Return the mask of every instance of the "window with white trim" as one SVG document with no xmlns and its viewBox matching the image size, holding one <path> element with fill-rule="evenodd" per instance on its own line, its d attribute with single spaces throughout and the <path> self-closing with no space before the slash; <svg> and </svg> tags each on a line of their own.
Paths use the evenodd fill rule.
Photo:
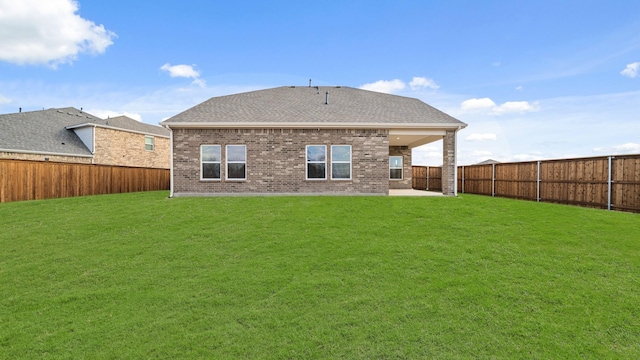
<svg viewBox="0 0 640 360">
<path fill-rule="evenodd" d="M 326 153 L 327 149 L 326 145 L 306 145 L 306 180 L 326 180 L 326 162 L 327 158 Z"/>
<path fill-rule="evenodd" d="M 331 180 L 351 180 L 351 166 L 352 162 L 351 153 L 351 145 L 331 145 Z"/>
<path fill-rule="evenodd" d="M 402 180 L 403 178 L 403 157 L 401 156 L 390 156 L 389 159 L 389 164 L 390 174 L 389 178 L 392 180 Z"/>
<path fill-rule="evenodd" d="M 226 145 L 226 180 L 246 180 L 246 145 Z"/>
<path fill-rule="evenodd" d="M 201 145 L 201 180 L 221 180 L 221 145 Z"/>
<path fill-rule="evenodd" d="M 154 150 L 154 137 L 152 136 L 145 136 L 145 150 L 152 151 Z"/>
</svg>

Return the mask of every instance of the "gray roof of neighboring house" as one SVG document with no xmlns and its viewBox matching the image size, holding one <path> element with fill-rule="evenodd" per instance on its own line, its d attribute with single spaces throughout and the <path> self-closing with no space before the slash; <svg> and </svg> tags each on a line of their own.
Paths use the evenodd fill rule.
<svg viewBox="0 0 640 360">
<path fill-rule="evenodd" d="M 84 123 L 78 123 L 68 127 L 71 128 L 86 124 L 93 124 L 120 129 L 161 136 L 170 137 L 170 131 L 166 128 L 141 122 L 126 116 L 118 116 L 113 118 L 103 119 L 99 119 Z"/>
<path fill-rule="evenodd" d="M 286 125 L 291 123 L 320 124 L 346 123 L 367 125 L 400 124 L 440 125 L 450 127 L 464 127 L 466 124 L 417 99 L 346 87 L 290 87 L 286 86 L 212 98 L 164 121 L 160 124 L 179 126 L 186 123 L 213 125 L 222 123 L 255 124 L 265 123 Z"/>
<path fill-rule="evenodd" d="M 93 155 L 73 131 L 66 128 L 81 124 L 94 124 L 119 128 L 125 130 L 136 131 L 168 136 L 169 130 L 160 127 L 141 123 L 132 119 L 121 119 L 117 118 L 105 120 L 74 108 L 54 108 L 45 110 L 5 114 L 0 114 L 0 150 L 10 150 L 88 156 Z M 111 126 L 105 123 L 110 120 Z"/>
<path fill-rule="evenodd" d="M 61 108 L 0 115 L 0 149 L 9 150 L 18 150 L 77 155 L 93 155 L 72 130 L 68 130 L 64 127 L 78 123 L 95 121 L 101 119 L 86 113 L 82 113 L 74 108 Z"/>
<path fill-rule="evenodd" d="M 491 159 L 488 159 L 481 162 L 474 164 L 477 165 L 484 165 L 497 164 L 501 163 L 499 161 Z"/>
</svg>

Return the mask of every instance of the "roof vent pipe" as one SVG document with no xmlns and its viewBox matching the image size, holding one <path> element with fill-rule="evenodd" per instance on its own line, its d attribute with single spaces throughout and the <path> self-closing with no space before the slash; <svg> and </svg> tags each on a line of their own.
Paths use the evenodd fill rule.
<svg viewBox="0 0 640 360">
<path fill-rule="evenodd" d="M 20 106 L 19 110 L 20 114 L 22 112 L 22 108 Z"/>
<path fill-rule="evenodd" d="M 309 87 L 311 87 L 311 85 L 312 79 L 309 79 Z"/>
<path fill-rule="evenodd" d="M 325 95 L 325 105 L 328 104 L 328 93 L 329 95 L 328 90 Z"/>
</svg>

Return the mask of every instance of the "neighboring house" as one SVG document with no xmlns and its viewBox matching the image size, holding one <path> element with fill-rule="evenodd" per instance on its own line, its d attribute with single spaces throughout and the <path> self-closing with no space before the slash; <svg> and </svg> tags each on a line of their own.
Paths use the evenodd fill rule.
<svg viewBox="0 0 640 360">
<path fill-rule="evenodd" d="M 416 99 L 339 86 L 335 87 L 281 87 L 213 98 L 160 123 L 172 129 L 172 171 L 171 196 L 234 194 L 387 194 L 390 189 L 411 189 L 411 148 L 443 139 L 443 194 L 456 195 L 456 133 L 466 124 Z"/>
<path fill-rule="evenodd" d="M 474 165 L 485 165 L 498 164 L 501 162 L 492 159 L 489 159 L 485 160 Z"/>
<path fill-rule="evenodd" d="M 43 110 L 0 115 L 0 158 L 11 159 L 81 163 L 156 168 L 170 168 L 170 131 L 162 127 L 143 123 L 124 116 L 107 119 L 102 119 L 77 109 L 69 107 L 65 108 Z"/>
</svg>

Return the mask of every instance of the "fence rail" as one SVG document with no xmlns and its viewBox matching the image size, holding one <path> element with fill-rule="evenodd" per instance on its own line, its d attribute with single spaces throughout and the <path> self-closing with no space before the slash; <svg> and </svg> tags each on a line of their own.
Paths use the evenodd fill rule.
<svg viewBox="0 0 640 360">
<path fill-rule="evenodd" d="M 0 159 L 0 203 L 5 202 L 80 196 L 156 190 L 168 190 L 170 185 L 170 173 L 169 169 L 141 168 L 87 164 L 81 164 Z"/>
<path fill-rule="evenodd" d="M 618 155 L 600 157 L 509 163 L 462 166 L 458 166 L 458 192 L 548 202 L 635 212 L 640 212 L 640 155 Z M 441 167 L 413 166 L 413 189 L 441 190 L 439 188 L 425 186 L 425 171 L 437 178 L 441 178 Z"/>
</svg>

